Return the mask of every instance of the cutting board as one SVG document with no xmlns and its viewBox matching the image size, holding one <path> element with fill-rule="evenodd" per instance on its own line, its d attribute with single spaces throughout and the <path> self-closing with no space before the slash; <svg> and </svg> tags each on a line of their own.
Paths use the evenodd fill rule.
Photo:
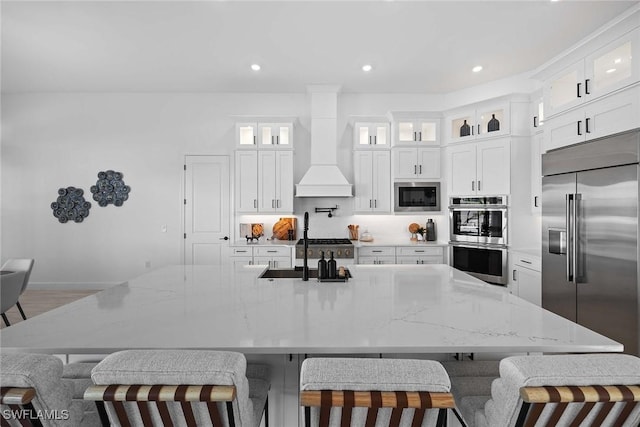
<svg viewBox="0 0 640 427">
<path fill-rule="evenodd" d="M 293 234 L 292 239 L 296 241 L 297 219 L 295 218 L 280 218 L 280 220 L 274 224 L 273 229 L 273 234 L 272 239 L 274 238 L 280 240 L 289 240 L 289 230 L 293 230 Z"/>
</svg>

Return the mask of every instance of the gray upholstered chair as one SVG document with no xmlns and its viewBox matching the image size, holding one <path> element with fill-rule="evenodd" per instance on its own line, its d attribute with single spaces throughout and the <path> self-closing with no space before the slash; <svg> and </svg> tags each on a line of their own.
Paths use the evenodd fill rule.
<svg viewBox="0 0 640 427">
<path fill-rule="evenodd" d="M 347 358 L 311 358 L 304 361 L 301 368 L 300 393 L 301 404 L 304 408 L 305 426 L 317 426 L 321 427 L 334 426 L 446 426 L 447 410 L 452 409 L 456 415 L 454 398 L 450 392 L 450 382 L 446 372 L 439 362 L 422 360 Z"/>
<path fill-rule="evenodd" d="M 463 386 L 464 376 L 452 377 L 453 389 L 467 425 L 472 427 L 515 426 L 544 426 L 548 425 L 567 426 L 638 426 L 640 421 L 640 405 L 636 405 L 640 398 L 640 359 L 634 356 L 621 354 L 588 354 L 576 355 L 520 356 L 506 358 L 500 362 L 498 378 L 491 383 L 489 390 L 482 391 L 482 387 L 476 387 L 478 395 L 463 395 L 456 394 L 474 389 Z M 455 385 L 459 380 L 461 385 Z"/>
<path fill-rule="evenodd" d="M 82 401 L 73 401 L 73 384 L 62 378 L 63 366 L 62 361 L 55 356 L 32 354 L 6 354 L 0 354 L 0 398 L 3 421 L 2 425 L 19 426 L 41 426 L 45 427 L 70 426 L 102 426 L 95 404 L 88 408 Z"/>
<path fill-rule="evenodd" d="M 85 392 L 85 400 L 103 401 L 112 425 L 172 425 L 184 425 L 188 426 L 233 425 L 237 427 L 258 427 L 265 411 L 265 425 L 268 425 L 267 399 L 269 387 L 268 372 L 265 367 L 252 366 L 248 373 L 246 359 L 242 353 L 199 350 L 126 350 L 109 355 L 92 370 L 91 378 L 95 385 Z M 247 379 L 247 373 L 253 377 Z"/>
<path fill-rule="evenodd" d="M 20 271 L 25 273 L 23 279 L 22 288 L 21 286 L 20 295 L 25 291 L 27 287 L 29 282 L 30 276 L 34 263 L 34 259 L 10 259 L 2 266 L 1 270 L 14 271 Z M 16 305 L 23 319 L 26 320 L 26 316 L 18 300 L 15 304 Z"/>
<path fill-rule="evenodd" d="M 10 273 L 0 275 L 0 312 L 6 326 L 10 326 L 9 320 L 5 313 L 18 302 L 24 278 L 25 273 L 21 271 L 15 271 Z"/>
</svg>

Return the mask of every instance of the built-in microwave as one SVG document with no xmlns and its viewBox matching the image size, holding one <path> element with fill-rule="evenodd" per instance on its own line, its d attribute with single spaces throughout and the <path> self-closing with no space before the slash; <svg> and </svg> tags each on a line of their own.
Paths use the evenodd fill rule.
<svg viewBox="0 0 640 427">
<path fill-rule="evenodd" d="M 394 212 L 410 212 L 437 211 L 441 211 L 440 198 L 440 182 L 395 182 L 394 187 Z"/>
</svg>

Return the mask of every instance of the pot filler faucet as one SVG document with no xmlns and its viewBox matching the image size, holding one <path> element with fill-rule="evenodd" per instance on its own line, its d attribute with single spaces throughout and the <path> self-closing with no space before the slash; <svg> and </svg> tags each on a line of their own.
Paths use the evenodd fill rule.
<svg viewBox="0 0 640 427">
<path fill-rule="evenodd" d="M 303 273 L 302 281 L 308 281 L 309 277 L 308 260 L 308 239 L 309 217 L 309 213 L 305 211 L 304 216 L 304 226 L 303 230 L 304 250 Z"/>
</svg>

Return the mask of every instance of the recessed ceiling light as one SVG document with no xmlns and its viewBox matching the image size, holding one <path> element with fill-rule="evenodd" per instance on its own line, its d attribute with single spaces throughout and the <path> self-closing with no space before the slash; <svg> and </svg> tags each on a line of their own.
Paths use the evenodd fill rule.
<svg viewBox="0 0 640 427">
<path fill-rule="evenodd" d="M 611 69 L 606 70 L 606 73 L 612 73 L 616 71 L 616 70 L 615 68 L 611 68 Z"/>
<path fill-rule="evenodd" d="M 366 72 L 368 72 L 372 70 L 372 66 L 370 64 L 366 64 L 362 66 L 362 70 Z"/>
<path fill-rule="evenodd" d="M 474 67 L 473 66 L 472 71 L 475 73 L 480 72 L 483 68 L 483 67 L 479 65 Z"/>
<path fill-rule="evenodd" d="M 254 71 L 258 71 L 262 68 L 261 67 L 259 64 L 252 64 L 251 67 L 252 70 Z"/>
</svg>

